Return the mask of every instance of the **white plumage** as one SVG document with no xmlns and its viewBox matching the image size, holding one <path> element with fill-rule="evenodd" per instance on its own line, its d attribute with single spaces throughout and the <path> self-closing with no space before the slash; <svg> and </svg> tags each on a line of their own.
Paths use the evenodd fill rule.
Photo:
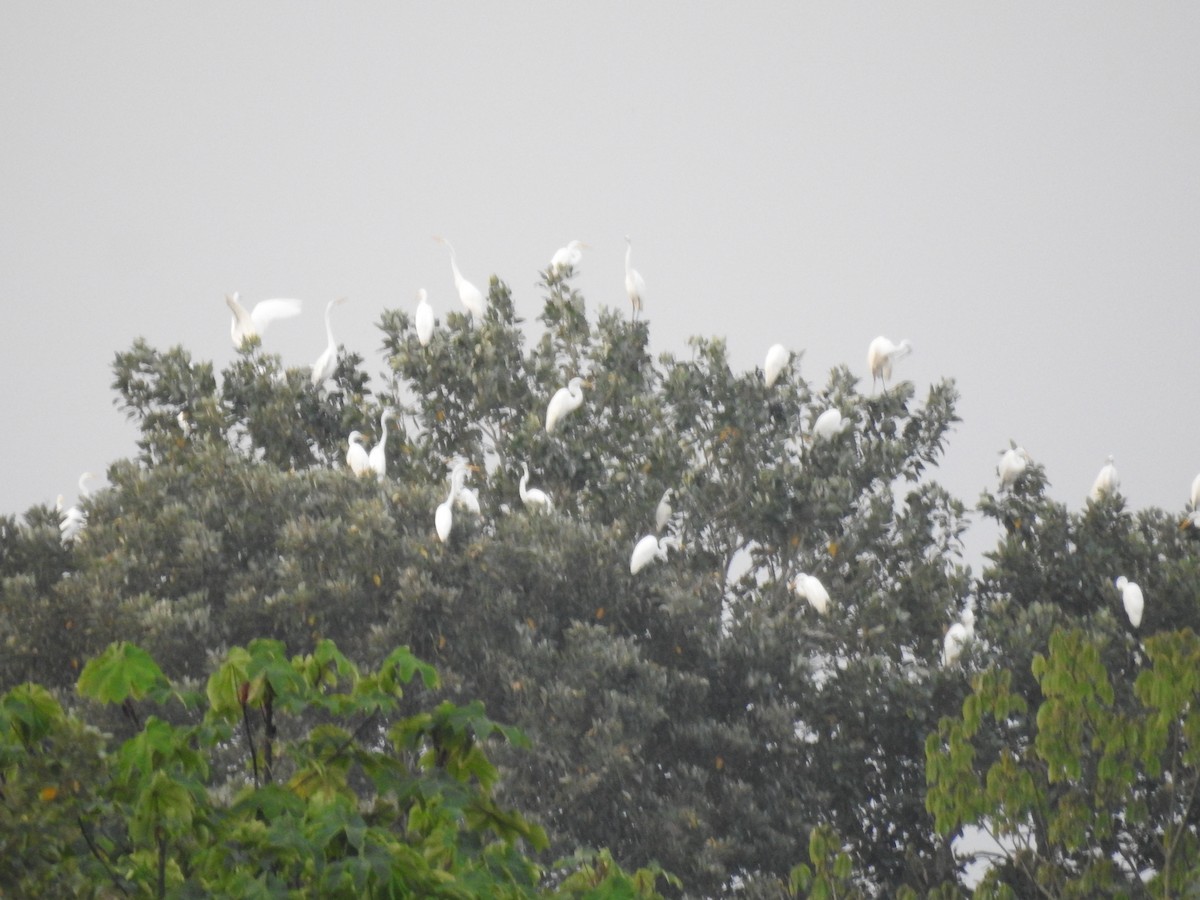
<svg viewBox="0 0 1200 900">
<path fill-rule="evenodd" d="M 1130 581 L 1123 575 L 1115 579 L 1115 585 L 1121 593 L 1123 605 L 1130 622 L 1134 628 L 1139 628 L 1144 610 L 1144 595 L 1139 585 Z"/>
<path fill-rule="evenodd" d="M 875 380 L 880 380 L 886 391 L 887 381 L 891 378 L 894 361 L 912 352 L 911 344 L 907 339 L 903 340 L 897 345 L 884 336 L 878 336 L 870 343 L 868 351 L 868 366 L 871 372 L 873 380 L 872 386 L 874 390 Z"/>
<path fill-rule="evenodd" d="M 547 407 L 545 426 L 546 432 L 553 432 L 557 424 L 562 417 L 574 411 L 582 404 L 583 397 L 581 388 L 585 381 L 580 377 L 574 377 L 569 382 L 568 386 L 560 389 L 554 394 Z"/>
<path fill-rule="evenodd" d="M 314 387 L 320 387 L 327 379 L 331 377 L 336 369 L 337 361 L 337 345 L 331 327 L 331 312 L 333 307 L 342 303 L 347 298 L 343 297 L 328 302 L 325 311 L 325 324 L 327 335 L 327 345 L 325 349 L 312 366 L 311 382 Z"/>
<path fill-rule="evenodd" d="M 804 597 L 813 609 L 823 616 L 829 612 L 830 596 L 827 590 L 818 578 L 809 574 L 801 572 L 795 578 L 793 584 L 795 592 L 802 597 Z"/>
<path fill-rule="evenodd" d="M 260 337 L 272 321 L 295 316 L 301 312 L 301 301 L 293 299 L 271 299 L 259 301 L 249 313 L 240 303 L 239 294 L 236 292 L 231 295 L 226 295 L 226 302 L 233 314 L 231 326 L 231 335 L 234 346 L 239 349 L 243 346 L 244 342 L 255 336 Z"/>
<path fill-rule="evenodd" d="M 348 437 L 348 447 L 346 455 L 347 463 L 355 476 L 362 476 L 372 472 L 368 453 L 361 443 L 363 436 L 359 431 L 355 430 Z"/>
<path fill-rule="evenodd" d="M 781 344 L 773 344 L 767 352 L 764 364 L 764 379 L 766 387 L 771 388 L 790 360 L 791 353 Z"/>
<path fill-rule="evenodd" d="M 1013 447 L 1004 452 L 997 470 L 1000 479 L 999 484 L 1000 490 L 1010 489 L 1024 474 L 1029 464 L 1032 460 L 1023 447 Z"/>
<path fill-rule="evenodd" d="M 625 239 L 627 244 L 625 259 L 625 286 L 632 308 L 632 317 L 636 320 L 638 313 L 642 310 L 645 285 L 642 275 L 632 267 L 631 258 L 631 240 L 627 234 Z"/>
<path fill-rule="evenodd" d="M 813 427 L 814 438 L 821 440 L 829 440 L 848 429 L 852 423 L 850 419 L 842 417 L 839 409 L 832 408 L 822 412 L 815 421 Z"/>
<path fill-rule="evenodd" d="M 61 542 L 65 545 L 69 544 L 76 540 L 86 527 L 87 523 L 87 515 L 79 505 L 75 505 L 68 509 L 63 514 L 59 524 Z M 84 472 L 78 480 L 78 503 L 81 503 L 91 495 L 86 483 L 95 477 L 89 472 Z M 61 496 L 57 507 L 61 508 Z"/>
<path fill-rule="evenodd" d="M 668 548 L 679 548 L 678 541 L 672 536 L 665 536 L 657 539 L 655 535 L 646 535 L 637 542 L 631 556 L 630 565 L 630 574 L 636 574 L 655 559 L 666 560 Z"/>
<path fill-rule="evenodd" d="M 1114 465 L 1114 457 L 1111 455 L 1107 457 L 1107 461 L 1098 474 L 1089 493 L 1091 500 L 1098 502 L 1101 498 L 1115 494 L 1118 490 L 1120 482 L 1118 473 Z"/>
<path fill-rule="evenodd" d="M 434 329 L 434 312 L 427 299 L 427 291 L 423 288 L 418 290 L 418 304 L 415 316 L 415 326 L 419 342 L 422 347 L 426 347 L 431 341 Z"/>
<path fill-rule="evenodd" d="M 379 440 L 372 448 L 368 456 L 369 467 L 376 475 L 379 480 L 383 480 L 386 476 L 386 453 L 387 431 L 387 420 L 394 417 L 394 411 L 385 409 L 380 418 L 381 436 Z"/>
<path fill-rule="evenodd" d="M 968 609 L 963 612 L 960 621 L 951 625 L 947 631 L 944 640 L 942 659 L 943 668 L 954 664 L 958 659 L 968 643 L 974 639 L 974 626 L 975 620 L 974 613 Z"/>
<path fill-rule="evenodd" d="M 527 488 L 529 477 L 529 471 L 527 463 L 523 463 L 523 474 L 519 483 L 519 493 L 522 501 L 527 508 L 533 510 L 547 512 L 551 510 L 552 504 L 550 498 L 543 490 L 536 488 Z"/>
<path fill-rule="evenodd" d="M 486 303 L 482 292 L 473 284 L 465 279 L 460 272 L 456 262 L 456 255 L 453 247 L 445 238 L 435 237 L 436 241 L 446 246 L 450 252 L 453 279 L 461 301 L 473 319 L 476 323 L 484 317 Z"/>
<path fill-rule="evenodd" d="M 550 266 L 552 270 L 558 272 L 568 268 L 574 268 L 578 266 L 582 257 L 582 250 L 588 246 L 579 240 L 572 240 L 564 247 L 558 249 L 553 255 Z"/>
</svg>

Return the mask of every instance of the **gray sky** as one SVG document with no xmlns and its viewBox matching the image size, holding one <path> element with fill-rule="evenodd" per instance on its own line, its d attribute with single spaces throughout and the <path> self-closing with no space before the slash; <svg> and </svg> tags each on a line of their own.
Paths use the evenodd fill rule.
<svg viewBox="0 0 1200 900">
<path fill-rule="evenodd" d="M 385 307 L 413 308 L 416 288 L 426 287 L 439 317 L 459 306 L 439 232 L 454 241 L 465 276 L 482 287 L 493 272 L 512 285 L 520 315 L 538 314 L 537 272 L 568 239 L 588 241 L 579 284 L 590 305 L 624 308 L 623 235 L 632 235 L 655 351 L 685 352 L 688 335 L 727 336 L 735 367 L 756 367 L 775 340 L 805 352 L 801 373 L 819 386 L 839 362 L 864 375 L 866 346 L 877 333 L 912 340 L 917 351 L 896 372 L 924 388 L 943 375 L 958 379 L 962 418 L 939 478 L 969 504 L 994 481 L 998 454 L 1012 436 L 1048 469 L 1053 495 L 1078 507 L 1110 452 L 1131 505 L 1181 509 L 1199 465 L 1196 374 L 1200 294 L 1200 5 L 1179 3 L 1025 3 L 495 4 L 68 4 L 42 1 L 0 7 L 0 284 L 7 341 L 0 510 L 15 512 L 75 491 L 77 475 L 133 453 L 134 431 L 112 405 L 110 361 L 140 334 L 162 349 L 178 343 L 220 367 L 234 357 L 223 295 L 300 297 L 306 313 L 267 332 L 267 349 L 305 367 L 324 349 L 323 304 L 341 294 L 334 335 L 380 373 L 378 316 Z"/>
</svg>

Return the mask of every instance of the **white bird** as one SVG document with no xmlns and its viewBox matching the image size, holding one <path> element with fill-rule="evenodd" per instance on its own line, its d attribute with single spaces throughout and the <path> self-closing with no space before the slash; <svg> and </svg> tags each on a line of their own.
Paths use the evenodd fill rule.
<svg viewBox="0 0 1200 900">
<path fill-rule="evenodd" d="M 569 268 L 574 268 L 578 266 L 582 257 L 582 251 L 589 245 L 577 240 L 571 240 L 567 246 L 558 249 L 554 254 L 549 267 L 556 272 Z"/>
<path fill-rule="evenodd" d="M 460 459 L 454 464 L 451 474 L 451 487 L 446 500 L 437 507 L 435 514 L 435 530 L 440 541 L 446 542 L 450 535 L 453 523 L 452 507 L 463 489 L 467 471 L 470 467 L 466 460 Z"/>
<path fill-rule="evenodd" d="M 1130 581 L 1123 575 L 1115 579 L 1115 586 L 1121 592 L 1123 605 L 1130 622 L 1134 628 L 1139 628 L 1142 619 L 1144 608 L 1144 595 L 1139 585 Z"/>
<path fill-rule="evenodd" d="M 668 488 L 663 494 L 656 507 L 655 516 L 656 530 L 661 533 L 670 520 L 673 513 L 673 508 L 670 501 L 673 489 Z"/>
<path fill-rule="evenodd" d="M 580 377 L 574 377 L 569 382 L 568 386 L 560 389 L 554 394 L 547 407 L 545 423 L 545 430 L 552 433 L 561 418 L 577 409 L 583 402 L 582 386 L 587 383 Z"/>
<path fill-rule="evenodd" d="M 63 515 L 59 525 L 61 542 L 66 545 L 77 539 L 87 525 L 87 515 L 77 504 L 67 510 Z M 89 472 L 84 472 L 78 480 L 79 502 L 81 503 L 89 497 L 90 493 L 86 483 L 95 477 Z M 57 505 L 61 510 L 61 496 Z"/>
<path fill-rule="evenodd" d="M 236 291 L 233 295 L 225 295 L 226 302 L 233 314 L 231 329 L 231 335 L 234 346 L 240 350 L 246 341 L 253 337 L 260 337 L 273 320 L 297 316 L 301 311 L 301 301 L 293 299 L 270 299 L 261 301 L 255 305 L 252 311 L 248 312 L 239 302 L 239 295 Z"/>
<path fill-rule="evenodd" d="M 473 284 L 463 277 L 457 266 L 454 248 L 445 238 L 435 236 L 435 240 L 449 248 L 454 282 L 461 301 L 476 322 L 483 318 L 485 310 L 485 299 L 481 291 Z"/>
<path fill-rule="evenodd" d="M 181 409 L 177 414 L 176 420 L 179 427 L 185 436 L 190 435 L 196 428 L 189 419 L 185 411 Z"/>
<path fill-rule="evenodd" d="M 1032 461 L 1026 450 L 1022 447 L 1012 447 L 1003 453 L 1002 457 L 997 470 L 1000 479 L 999 490 L 1011 489 L 1024 474 L 1028 466 Z"/>
<path fill-rule="evenodd" d="M 625 260 L 625 287 L 632 306 L 632 317 L 636 320 L 638 313 L 642 310 L 645 285 L 644 280 L 639 272 L 631 267 L 631 254 L 632 248 L 630 238 L 627 234 L 625 238 L 627 245 Z"/>
<path fill-rule="evenodd" d="M 434 312 L 427 300 L 427 291 L 423 288 L 418 290 L 418 304 L 415 316 L 415 326 L 419 342 L 422 347 L 428 346 L 432 338 L 434 327 Z"/>
<path fill-rule="evenodd" d="M 767 388 L 771 388 L 791 359 L 791 353 L 781 344 L 774 344 L 768 350 L 764 364 L 764 380 Z"/>
<path fill-rule="evenodd" d="M 390 409 L 383 412 L 380 419 L 381 433 L 380 439 L 372 448 L 368 456 L 368 466 L 376 475 L 379 480 L 383 480 L 386 476 L 386 460 L 387 420 L 394 417 L 394 412 Z"/>
<path fill-rule="evenodd" d="M 942 664 L 944 668 L 954 664 L 958 659 L 968 643 L 974 639 L 974 626 L 975 620 L 974 613 L 968 609 L 963 612 L 960 621 L 953 624 L 949 627 L 945 635 L 942 656 Z"/>
<path fill-rule="evenodd" d="M 813 426 L 813 437 L 820 440 L 830 440 L 835 436 L 842 433 L 852 425 L 852 420 L 848 418 L 843 418 L 838 408 L 832 408 L 824 411 L 816 419 Z"/>
<path fill-rule="evenodd" d="M 886 392 L 887 382 L 891 377 L 894 360 L 901 358 L 912 352 L 911 344 L 907 339 L 903 340 L 897 345 L 884 336 L 878 336 L 869 345 L 867 362 L 873 378 L 872 386 L 874 390 L 875 381 L 880 379 Z"/>
<path fill-rule="evenodd" d="M 1198 474 L 1192 483 L 1191 488 L 1190 499 L 1193 510 L 1200 509 L 1200 474 Z"/>
<path fill-rule="evenodd" d="M 542 490 L 537 488 L 527 488 L 529 477 L 529 471 L 527 463 L 523 463 L 523 474 L 519 484 L 519 491 L 520 497 L 525 506 L 530 509 L 548 512 L 552 509 L 552 503 L 549 496 Z"/>
<path fill-rule="evenodd" d="M 361 443 L 363 436 L 358 430 L 351 432 L 348 438 L 348 447 L 345 460 L 355 476 L 362 476 L 368 474 L 371 470 L 368 452 Z"/>
<path fill-rule="evenodd" d="M 1120 480 L 1114 464 L 1114 456 L 1108 455 L 1107 461 L 1098 474 L 1089 493 L 1090 499 L 1097 503 L 1102 497 L 1110 496 L 1118 491 Z"/>
<path fill-rule="evenodd" d="M 830 595 L 819 579 L 814 576 L 801 572 L 795 578 L 793 583 L 795 592 L 806 599 L 809 604 L 822 616 L 827 615 L 830 601 Z"/>
<path fill-rule="evenodd" d="M 334 374 L 337 364 L 337 345 L 331 327 L 331 312 L 333 307 L 342 303 L 347 298 L 343 297 L 328 302 L 325 311 L 325 324 L 327 335 L 327 345 L 325 349 L 312 366 L 311 382 L 314 387 L 318 387 Z"/>
<path fill-rule="evenodd" d="M 481 508 L 477 492 L 473 489 L 465 486 L 460 489 L 454 504 L 477 516 L 481 515 Z"/>
<path fill-rule="evenodd" d="M 665 536 L 657 539 L 654 535 L 646 535 L 639 540 L 632 553 L 630 563 L 630 573 L 634 575 L 656 558 L 666 561 L 668 548 L 679 549 L 679 541 L 673 536 Z"/>
</svg>

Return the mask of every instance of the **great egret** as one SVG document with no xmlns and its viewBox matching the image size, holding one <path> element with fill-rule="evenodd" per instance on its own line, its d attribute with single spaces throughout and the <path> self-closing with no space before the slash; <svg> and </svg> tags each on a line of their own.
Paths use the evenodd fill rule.
<svg viewBox="0 0 1200 900">
<path fill-rule="evenodd" d="M 67 509 L 63 515 L 59 525 L 61 542 L 66 545 L 77 539 L 87 525 L 87 515 L 77 504 Z M 86 483 L 94 478 L 93 474 L 85 471 L 78 480 L 78 502 L 81 503 L 91 495 Z"/>
<path fill-rule="evenodd" d="M 1193 510 L 1200 509 L 1200 475 L 1199 473 L 1193 481 L 1191 486 L 1190 499 Z"/>
<path fill-rule="evenodd" d="M 673 513 L 673 508 L 670 501 L 673 490 L 669 488 L 663 493 L 656 507 L 655 516 L 656 530 L 661 533 L 670 520 Z"/>
<path fill-rule="evenodd" d="M 233 314 L 231 329 L 231 335 L 234 346 L 240 350 L 246 341 L 255 336 L 261 336 L 271 322 L 278 319 L 296 316 L 301 312 L 301 301 L 293 299 L 271 299 L 259 301 L 249 313 L 240 303 L 239 294 L 236 292 L 225 297 L 226 302 Z"/>
<path fill-rule="evenodd" d="M 347 298 L 343 297 L 328 301 L 325 312 L 325 324 L 327 335 L 327 345 L 325 349 L 312 366 L 311 382 L 314 387 L 318 387 L 334 374 L 337 364 L 337 345 L 331 327 L 331 312 L 333 307 L 342 303 Z"/>
<path fill-rule="evenodd" d="M 561 418 L 577 409 L 583 402 L 582 386 L 587 383 L 580 377 L 572 377 L 567 387 L 561 388 L 554 394 L 547 407 L 545 423 L 545 430 L 552 433 Z"/>
<path fill-rule="evenodd" d="M 819 579 L 814 576 L 801 572 L 795 578 L 793 584 L 795 592 L 802 597 L 822 616 L 827 615 L 830 601 L 830 595 Z"/>
<path fill-rule="evenodd" d="M 656 558 L 666 561 L 668 548 L 679 549 L 679 541 L 673 536 L 665 536 L 657 539 L 655 535 L 646 535 L 639 540 L 632 553 L 630 563 L 630 573 L 634 575 Z"/>
<path fill-rule="evenodd" d="M 446 500 L 437 507 L 435 514 L 435 529 L 440 542 L 446 542 L 450 535 L 453 523 L 453 506 L 463 488 L 468 469 L 472 468 L 464 459 L 459 459 L 455 463 L 450 476 L 451 486 Z"/>
<path fill-rule="evenodd" d="M 774 344 L 768 350 L 764 364 L 764 378 L 766 387 L 771 388 L 789 362 L 792 354 L 781 344 Z"/>
<path fill-rule="evenodd" d="M 1089 494 L 1091 500 L 1097 502 L 1103 497 L 1110 496 L 1118 491 L 1120 480 L 1114 464 L 1114 457 L 1109 455 L 1105 464 L 1097 475 Z"/>
<path fill-rule="evenodd" d="M 565 269 L 577 267 L 582 259 L 582 251 L 589 246 L 578 240 L 571 240 L 567 246 L 558 249 L 552 256 L 550 267 L 553 271 L 559 272 Z"/>
<path fill-rule="evenodd" d="M 442 237 L 435 237 L 434 240 L 444 245 L 449 249 L 454 282 L 461 301 L 468 311 L 475 322 L 483 318 L 485 310 L 485 299 L 481 291 L 473 284 L 465 279 L 457 267 L 455 250 L 449 241 Z"/>
<path fill-rule="evenodd" d="M 1144 608 L 1144 595 L 1139 585 L 1130 581 L 1123 575 L 1115 579 L 1115 586 L 1121 592 L 1123 605 L 1130 622 L 1134 628 L 1139 628 L 1142 619 Z"/>
<path fill-rule="evenodd" d="M 852 420 L 843 417 L 837 408 L 832 408 L 824 411 L 818 416 L 813 425 L 813 436 L 817 439 L 827 441 L 847 430 L 852 424 Z"/>
<path fill-rule="evenodd" d="M 422 347 L 426 347 L 431 341 L 434 329 L 434 312 L 427 300 L 427 291 L 423 287 L 417 292 L 418 304 L 415 316 L 415 326 L 419 342 Z"/>
<path fill-rule="evenodd" d="M 456 505 L 477 516 L 481 515 L 481 508 L 477 493 L 474 489 L 463 486 L 454 500 Z"/>
<path fill-rule="evenodd" d="M 1003 453 L 997 470 L 999 477 L 999 487 L 1001 491 L 1012 488 L 1024 474 L 1028 466 L 1032 461 L 1026 450 L 1022 447 L 1011 447 Z"/>
<path fill-rule="evenodd" d="M 348 438 L 348 447 L 346 455 L 346 461 L 355 476 L 362 476 L 367 474 L 371 471 L 371 467 L 368 453 L 361 443 L 363 435 L 357 430 L 351 432 Z"/>
<path fill-rule="evenodd" d="M 372 448 L 368 456 L 369 467 L 376 475 L 379 480 L 383 480 L 386 476 L 386 460 L 387 420 L 394 417 L 394 411 L 389 409 L 383 412 L 380 420 L 381 436 L 376 444 Z"/>
<path fill-rule="evenodd" d="M 521 500 L 528 509 L 549 512 L 552 508 L 552 503 L 549 496 L 542 490 L 537 488 L 527 488 L 529 477 L 529 471 L 527 463 L 523 463 L 523 474 L 519 483 L 519 492 Z"/>
<path fill-rule="evenodd" d="M 886 392 L 887 382 L 891 377 L 893 362 L 912 352 L 911 344 L 907 339 L 903 340 L 897 345 L 884 336 L 878 336 L 869 345 L 867 362 L 873 378 L 872 387 L 874 391 L 875 380 L 881 381 Z"/>
<path fill-rule="evenodd" d="M 638 313 L 642 310 L 645 285 L 644 280 L 639 272 L 632 268 L 631 259 L 632 246 L 630 236 L 625 237 L 627 248 L 625 258 L 625 286 L 632 308 L 632 317 L 636 320 Z"/>
<path fill-rule="evenodd" d="M 968 643 L 974 639 L 974 626 L 975 620 L 974 613 L 968 609 L 963 612 L 960 621 L 953 624 L 949 627 L 944 638 L 942 657 L 942 667 L 948 667 L 954 664 L 958 659 Z"/>
</svg>

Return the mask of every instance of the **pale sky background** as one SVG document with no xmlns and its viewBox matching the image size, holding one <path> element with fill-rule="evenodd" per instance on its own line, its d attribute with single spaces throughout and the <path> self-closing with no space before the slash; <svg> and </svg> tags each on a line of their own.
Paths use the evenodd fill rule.
<svg viewBox="0 0 1200 900">
<path fill-rule="evenodd" d="M 304 316 L 273 325 L 264 343 L 290 365 L 308 366 L 324 348 L 324 302 L 347 294 L 334 316 L 335 337 L 381 373 L 379 314 L 388 307 L 414 308 L 416 288 L 426 287 L 440 319 L 459 306 L 439 232 L 454 241 L 465 276 L 482 287 L 493 272 L 509 283 L 532 335 L 542 300 L 533 285 L 555 249 L 574 237 L 589 242 L 578 283 L 590 306 L 625 309 L 622 236 L 632 235 L 654 350 L 685 354 L 688 335 L 726 336 L 735 368 L 755 368 L 775 340 L 804 352 L 801 373 L 818 387 L 840 362 L 866 377 L 865 348 L 876 334 L 912 339 L 916 352 L 896 368 L 923 396 L 930 381 L 952 375 L 962 391 L 961 418 L 938 478 L 969 505 L 994 481 L 998 454 L 1013 437 L 1047 468 L 1054 496 L 1078 508 L 1107 455 L 1113 453 L 1130 505 L 1182 510 L 1200 459 L 1197 393 L 1200 323 L 1200 3 L 627 3 L 417 4 L 5 2 L 0 8 L 0 273 L 7 387 L 0 402 L 0 512 L 74 495 L 78 475 L 134 453 L 134 430 L 112 404 L 111 359 L 140 335 L 162 350 L 179 343 L 220 367 L 234 358 L 224 293 L 302 298 Z"/>
</svg>

